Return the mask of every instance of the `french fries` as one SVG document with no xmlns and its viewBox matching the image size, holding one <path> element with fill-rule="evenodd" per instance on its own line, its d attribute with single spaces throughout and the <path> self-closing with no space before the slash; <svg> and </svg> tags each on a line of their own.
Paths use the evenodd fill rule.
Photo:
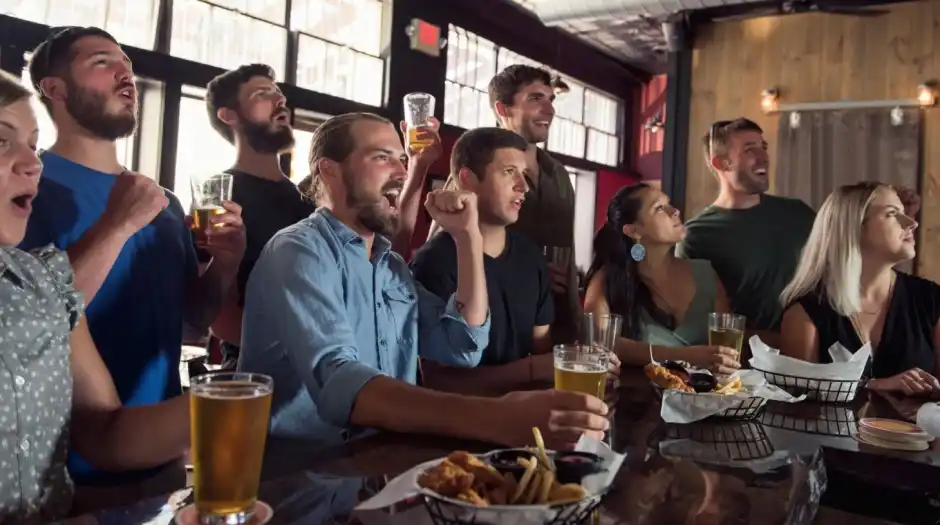
<svg viewBox="0 0 940 525">
<path fill-rule="evenodd" d="M 533 458 L 519 458 L 518 463 L 525 469 L 518 480 L 510 473 L 503 474 L 470 453 L 461 451 L 453 452 L 439 464 L 423 473 L 417 481 L 420 486 L 446 497 L 460 500 L 476 506 L 505 505 L 553 505 L 580 501 L 587 496 L 587 491 L 578 483 L 561 484 L 557 481 L 553 464 L 545 448 L 539 429 L 533 428 L 536 445 Z"/>
</svg>

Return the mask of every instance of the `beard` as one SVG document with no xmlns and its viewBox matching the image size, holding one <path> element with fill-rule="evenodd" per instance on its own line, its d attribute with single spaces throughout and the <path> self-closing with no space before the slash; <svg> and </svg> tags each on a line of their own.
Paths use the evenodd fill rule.
<svg viewBox="0 0 940 525">
<path fill-rule="evenodd" d="M 753 195 L 765 193 L 769 188 L 769 180 L 766 178 L 762 178 L 752 173 L 745 171 L 739 171 L 734 175 L 739 189 L 745 193 Z"/>
<path fill-rule="evenodd" d="M 67 80 L 68 88 L 68 96 L 66 100 L 66 110 L 78 124 L 99 138 L 112 141 L 129 136 L 135 131 L 137 124 L 136 109 L 129 112 L 123 112 L 119 114 L 109 113 L 107 109 L 108 96 L 104 93 L 84 88 Z"/>
<path fill-rule="evenodd" d="M 387 197 L 381 194 L 376 198 L 368 196 L 363 189 L 356 184 L 354 176 L 348 172 L 343 172 L 343 179 L 347 192 L 346 205 L 350 208 L 358 210 L 356 217 L 363 227 L 374 233 L 386 236 L 394 234 L 398 230 L 399 218 L 397 210 L 384 208 L 382 201 Z M 392 188 L 400 188 L 403 183 L 390 181 L 380 190 L 384 192 Z"/>
<path fill-rule="evenodd" d="M 292 129 L 288 126 L 280 126 L 272 130 L 269 124 L 259 124 L 251 121 L 240 115 L 241 119 L 243 132 L 249 146 L 256 152 L 270 154 L 279 154 L 288 150 L 294 146 L 295 141 Z"/>
</svg>

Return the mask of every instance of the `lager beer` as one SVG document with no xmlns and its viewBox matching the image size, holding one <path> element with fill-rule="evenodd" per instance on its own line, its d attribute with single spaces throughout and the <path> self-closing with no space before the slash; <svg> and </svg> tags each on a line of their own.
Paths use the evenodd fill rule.
<svg viewBox="0 0 940 525">
<path fill-rule="evenodd" d="M 408 127 L 408 146 L 416 153 L 421 151 L 426 147 L 433 143 L 433 138 L 429 137 L 425 138 L 419 138 L 419 133 L 431 131 L 427 126 L 420 126 L 416 127 Z"/>
<path fill-rule="evenodd" d="M 250 520 L 257 496 L 271 404 L 272 381 L 269 377 L 258 374 L 222 372 L 193 377 L 190 395 L 191 437 L 191 452 L 194 464 L 195 505 L 202 523 L 244 523 Z"/>
<path fill-rule="evenodd" d="M 206 233 L 212 226 L 211 217 L 223 214 L 226 210 L 220 206 L 215 206 L 211 205 L 197 208 L 192 211 L 192 219 L 191 229 L 195 234 L 200 243 L 206 242 Z"/>
<path fill-rule="evenodd" d="M 610 359 L 609 354 L 606 350 L 594 346 L 573 344 L 575 345 L 555 345 L 554 350 L 554 373 L 555 389 L 564 391 L 579 392 L 604 399 L 607 372 Z"/>
<path fill-rule="evenodd" d="M 434 142 L 432 138 L 420 138 L 417 136 L 423 132 L 433 131 L 428 123 L 428 119 L 433 116 L 435 105 L 435 97 L 426 93 L 415 92 L 407 94 L 403 99 L 404 111 L 404 118 L 407 130 L 407 144 L 415 153 L 419 152 Z"/>
<path fill-rule="evenodd" d="M 743 315 L 728 313 L 711 313 L 709 316 L 709 346 L 721 346 L 735 349 L 737 353 L 737 360 L 740 365 L 745 327 L 745 318 Z"/>
</svg>

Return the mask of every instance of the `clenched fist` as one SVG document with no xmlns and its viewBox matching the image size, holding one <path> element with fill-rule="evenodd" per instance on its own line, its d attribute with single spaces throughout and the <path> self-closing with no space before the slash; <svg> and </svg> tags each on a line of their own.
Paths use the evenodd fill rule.
<svg viewBox="0 0 940 525">
<path fill-rule="evenodd" d="M 117 176 L 115 183 L 112 187 L 103 217 L 108 223 L 121 230 L 130 236 L 145 227 L 164 209 L 168 206 L 169 201 L 164 190 L 154 181 L 146 176 L 131 172 L 126 172 Z"/>
<path fill-rule="evenodd" d="M 444 230 L 452 235 L 472 233 L 479 233 L 477 198 L 476 194 L 472 192 L 459 190 L 434 190 L 427 195 L 425 206 L 432 219 L 438 223 Z"/>
</svg>

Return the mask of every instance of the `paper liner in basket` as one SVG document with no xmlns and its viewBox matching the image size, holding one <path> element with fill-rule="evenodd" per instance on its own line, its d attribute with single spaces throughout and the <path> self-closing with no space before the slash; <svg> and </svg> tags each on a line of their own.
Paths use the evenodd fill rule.
<svg viewBox="0 0 940 525">
<path fill-rule="evenodd" d="M 789 402 L 795 402 L 802 401 L 806 396 L 796 397 L 768 383 L 762 373 L 752 370 L 742 370 L 731 376 L 740 378 L 744 390 L 734 394 L 725 395 L 713 393 L 690 393 L 669 389 L 663 391 L 661 409 L 661 418 L 668 423 L 690 423 L 720 414 L 726 410 L 735 408 L 753 398 L 761 398 L 774 401 Z"/>
<path fill-rule="evenodd" d="M 832 363 L 812 363 L 780 354 L 779 350 L 769 347 L 755 335 L 749 339 L 752 356 L 749 362 L 751 367 L 765 372 L 768 381 L 784 388 L 801 390 L 807 392 L 809 397 L 825 402 L 851 402 L 855 397 L 857 383 L 863 374 L 871 354 L 871 345 L 866 343 L 853 354 L 838 343 L 834 343 L 828 350 Z"/>
<path fill-rule="evenodd" d="M 466 507 L 469 514 L 475 515 L 477 524 L 508 525 L 541 525 L 553 518 L 558 511 L 546 505 L 495 505 L 488 507 L 477 507 L 462 501 L 436 496 L 457 506 Z M 422 494 L 431 492 L 418 486 L 417 479 L 426 470 L 440 463 L 445 458 L 439 458 L 418 465 L 393 479 L 377 494 L 357 506 L 355 510 L 362 511 L 387 508 L 395 504 Z M 596 440 L 582 436 L 575 450 L 594 453 L 603 459 L 603 471 L 586 477 L 581 482 L 589 495 L 582 501 L 585 506 L 591 505 L 596 496 L 603 494 L 613 482 L 624 459 L 624 455 L 616 453 L 605 444 Z"/>
</svg>

